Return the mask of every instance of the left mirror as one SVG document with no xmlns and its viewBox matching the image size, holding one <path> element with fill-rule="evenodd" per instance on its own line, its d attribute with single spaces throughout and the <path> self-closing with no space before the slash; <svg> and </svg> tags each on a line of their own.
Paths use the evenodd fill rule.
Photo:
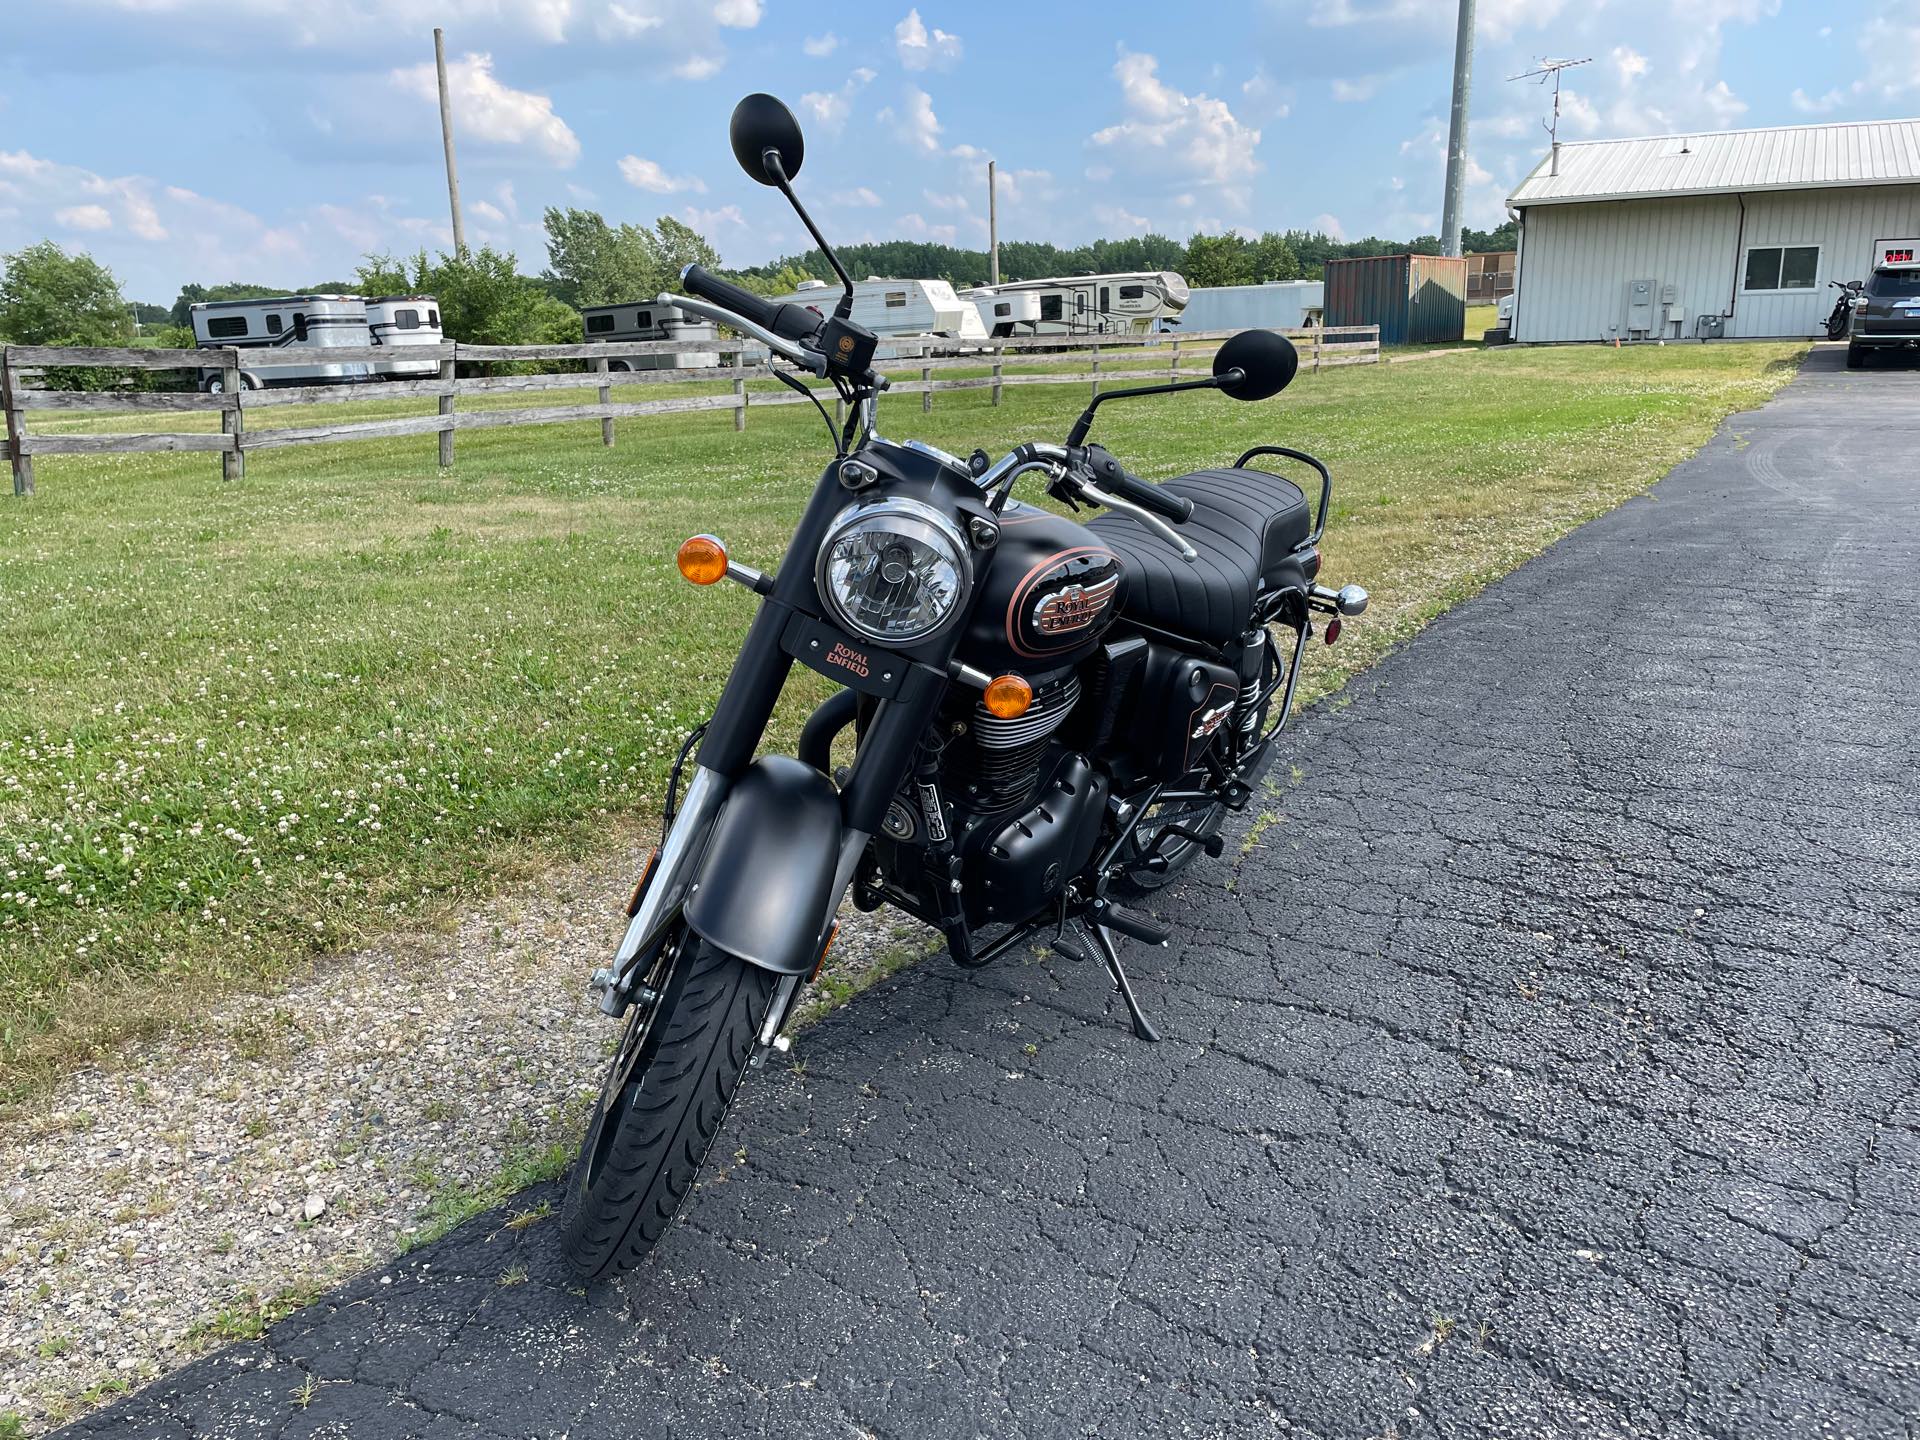
<svg viewBox="0 0 1920 1440">
<path fill-rule="evenodd" d="M 799 174 L 804 154 L 804 142 L 800 127 L 789 109 L 775 96 L 756 92 L 742 99 L 734 109 L 729 128 L 730 142 L 737 161 L 749 176 L 763 185 L 776 186 L 782 178 L 790 182 Z M 775 174 L 767 165 L 768 151 L 777 154 L 781 173 Z"/>
</svg>

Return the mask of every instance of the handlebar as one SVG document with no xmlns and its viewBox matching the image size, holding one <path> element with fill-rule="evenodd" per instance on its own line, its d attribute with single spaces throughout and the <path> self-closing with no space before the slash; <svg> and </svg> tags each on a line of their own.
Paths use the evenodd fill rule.
<svg viewBox="0 0 1920 1440">
<path fill-rule="evenodd" d="M 791 303 L 778 304 L 710 274 L 697 264 L 688 264 L 681 273 L 681 282 L 687 291 L 735 313 L 783 338 L 804 344 L 812 340 L 825 323 L 822 316 L 805 306 Z"/>
<path fill-rule="evenodd" d="M 1086 469 L 1096 484 L 1104 491 L 1129 501 L 1134 505 L 1162 516 L 1176 523 L 1184 523 L 1191 518 L 1195 508 L 1191 499 L 1173 494 L 1128 473 L 1111 454 L 1101 446 L 1087 446 Z"/>
</svg>

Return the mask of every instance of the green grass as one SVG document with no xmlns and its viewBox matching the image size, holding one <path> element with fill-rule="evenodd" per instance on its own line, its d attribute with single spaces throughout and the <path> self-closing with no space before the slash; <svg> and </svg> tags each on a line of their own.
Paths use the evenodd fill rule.
<svg viewBox="0 0 1920 1440">
<path fill-rule="evenodd" d="M 773 568 L 825 453 L 823 428 L 809 407 L 756 412 L 742 436 L 718 413 L 621 421 L 618 447 L 602 448 L 596 423 L 462 433 L 455 468 L 439 472 L 431 436 L 318 446 L 254 454 L 244 480 L 223 484 L 213 455 L 41 458 L 36 500 L 0 499 L 0 589 L 9 619 L 0 675 L 0 1082 L 15 1094 L 118 1038 L 180 1021 L 225 987 L 272 984 L 306 957 L 457 906 L 562 858 L 592 853 L 656 814 L 679 737 L 709 711 L 752 611 L 746 591 L 687 587 L 670 558 L 686 533 L 716 530 L 747 563 Z M 1142 474 L 1161 478 L 1275 439 L 1321 453 L 1339 481 L 1324 576 L 1368 585 L 1376 607 L 1333 652 L 1316 651 L 1302 694 L 1323 695 L 1445 608 L 1665 472 L 1730 411 L 1760 403 L 1790 371 L 1799 346 L 1732 346 L 1508 351 L 1305 376 L 1280 400 L 1248 407 L 1214 396 L 1161 398 L 1105 409 L 1098 435 Z M 983 391 L 939 395 L 931 416 L 910 396 L 883 405 L 882 430 L 966 451 L 1061 435 L 1085 399 L 1080 386 L 1013 388 L 996 410 Z M 803 672 L 789 688 L 770 741 L 783 746 L 828 686 Z"/>
<path fill-rule="evenodd" d="M 1464 340 L 1468 343 L 1478 343 L 1483 342 L 1485 331 L 1497 325 L 1497 304 L 1469 305 L 1466 310 L 1464 334 Z"/>
</svg>

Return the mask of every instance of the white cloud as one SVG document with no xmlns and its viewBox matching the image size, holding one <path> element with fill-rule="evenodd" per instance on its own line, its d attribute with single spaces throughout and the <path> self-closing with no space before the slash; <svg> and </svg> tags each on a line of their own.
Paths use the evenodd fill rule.
<svg viewBox="0 0 1920 1440">
<path fill-rule="evenodd" d="M 1118 205 L 1096 205 L 1093 212 L 1096 219 L 1111 229 L 1142 233 L 1151 229 L 1151 223 L 1146 216 L 1135 214 Z"/>
<path fill-rule="evenodd" d="M 940 152 L 942 127 L 933 110 L 930 95 L 914 86 L 907 86 L 905 114 L 900 114 L 891 107 L 883 108 L 876 117 L 883 125 L 897 127 L 906 140 L 916 148 L 935 153 Z"/>
<path fill-rule="evenodd" d="M 1614 46 L 1609 53 L 1609 61 L 1615 73 L 1618 84 L 1623 87 L 1629 86 L 1648 72 L 1649 62 L 1647 57 L 1628 46 Z"/>
<path fill-rule="evenodd" d="M 875 72 L 865 66 L 853 71 L 849 78 L 837 91 L 807 92 L 801 96 L 801 106 L 829 132 L 838 133 L 844 126 L 851 113 L 856 96 L 875 78 Z"/>
<path fill-rule="evenodd" d="M 1324 212 L 1315 216 L 1311 224 L 1314 230 L 1327 235 L 1337 241 L 1344 241 L 1347 237 L 1346 229 L 1337 215 Z"/>
<path fill-rule="evenodd" d="M 1378 75 L 1364 75 L 1350 80 L 1336 77 L 1331 82 L 1331 91 L 1335 101 L 1348 103 L 1364 102 L 1373 99 L 1386 77 Z"/>
<path fill-rule="evenodd" d="M 931 224 L 919 213 L 913 212 L 898 217 L 895 223 L 898 233 L 908 238 L 951 244 L 957 240 L 958 228 L 950 224 Z"/>
<path fill-rule="evenodd" d="M 690 55 L 673 66 L 673 73 L 679 78 L 691 81 L 703 80 L 717 73 L 725 64 L 724 56 L 708 53 Z"/>
<path fill-rule="evenodd" d="M 830 56 L 841 44 L 840 37 L 830 31 L 818 36 L 809 36 L 803 39 L 802 46 L 803 53 L 812 58 L 824 58 Z"/>
<path fill-rule="evenodd" d="M 1254 73 L 1241 87 L 1242 102 L 1253 119 L 1263 122 L 1284 119 L 1291 111 L 1291 90 L 1275 81 L 1263 65 L 1257 65 Z"/>
<path fill-rule="evenodd" d="M 828 197 L 829 203 L 849 208 L 867 208 L 878 207 L 884 203 L 881 197 L 873 190 L 865 186 L 852 189 L 832 192 Z"/>
<path fill-rule="evenodd" d="M 972 208 L 968 199 L 964 194 L 939 192 L 926 188 L 923 192 L 923 197 L 934 209 L 951 212 L 968 212 Z"/>
<path fill-rule="evenodd" d="M 449 90 L 454 110 L 456 138 L 504 147 L 528 149 L 561 166 L 571 166 L 579 157 L 580 143 L 571 129 L 555 112 L 549 96 L 510 88 L 495 77 L 491 54 L 471 53 L 447 66 Z M 396 88 L 415 98 L 437 104 L 437 79 L 432 62 L 391 71 L 389 79 Z"/>
<path fill-rule="evenodd" d="M 710 235 L 723 226 L 735 228 L 745 228 L 748 223 L 738 205 L 730 204 L 713 209 L 704 209 L 688 206 L 678 212 L 677 216 L 703 235 Z"/>
<path fill-rule="evenodd" d="M 67 229 L 95 231 L 110 229 L 113 223 L 111 214 L 105 207 L 97 204 L 83 204 L 59 209 L 54 212 L 54 220 Z"/>
<path fill-rule="evenodd" d="M 655 161 L 629 154 L 619 160 L 619 169 L 623 179 L 636 188 L 656 194 L 673 194 L 682 192 L 705 193 L 708 187 L 700 178 L 692 176 L 676 176 L 668 173 Z"/>
<path fill-rule="evenodd" d="M 750 29 L 756 27 L 762 18 L 763 10 L 761 0 L 717 0 L 713 7 L 714 20 L 723 28 Z"/>
<path fill-rule="evenodd" d="M 1202 94 L 1186 95 L 1158 78 L 1158 61 L 1149 54 L 1123 52 L 1113 68 L 1129 118 L 1093 134 L 1092 144 L 1122 153 L 1129 168 L 1148 168 L 1204 185 L 1226 186 L 1249 180 L 1260 168 L 1255 155 L 1261 132 L 1239 121 L 1224 101 Z"/>
<path fill-rule="evenodd" d="M 958 36 L 937 28 L 930 29 L 922 20 L 916 8 L 896 25 L 894 32 L 896 51 L 901 64 L 908 70 L 947 69 L 961 58 L 964 44 Z"/>
</svg>

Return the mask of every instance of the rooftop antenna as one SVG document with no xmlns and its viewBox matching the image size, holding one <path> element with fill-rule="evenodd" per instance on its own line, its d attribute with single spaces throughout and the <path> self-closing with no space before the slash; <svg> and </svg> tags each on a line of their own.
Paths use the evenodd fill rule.
<svg viewBox="0 0 1920 1440">
<path fill-rule="evenodd" d="M 1558 176 L 1558 152 L 1557 127 L 1560 116 L 1561 86 L 1561 73 L 1566 69 L 1592 63 L 1591 57 L 1579 59 L 1542 59 L 1535 69 L 1509 78 L 1510 82 L 1532 79 L 1543 86 L 1551 76 L 1553 84 L 1553 100 L 1552 121 L 1542 123 L 1550 137 L 1550 175 Z"/>
</svg>

